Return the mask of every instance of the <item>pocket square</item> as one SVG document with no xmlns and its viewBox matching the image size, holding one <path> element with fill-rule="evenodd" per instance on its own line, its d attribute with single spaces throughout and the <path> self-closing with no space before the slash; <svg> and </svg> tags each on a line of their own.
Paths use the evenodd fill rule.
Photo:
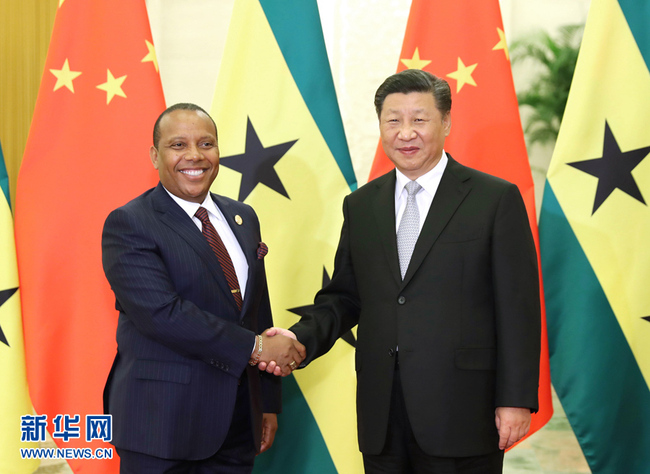
<svg viewBox="0 0 650 474">
<path fill-rule="evenodd" d="M 268 252 L 268 246 L 263 242 L 259 242 L 257 252 L 257 257 L 259 260 L 263 259 Z"/>
</svg>

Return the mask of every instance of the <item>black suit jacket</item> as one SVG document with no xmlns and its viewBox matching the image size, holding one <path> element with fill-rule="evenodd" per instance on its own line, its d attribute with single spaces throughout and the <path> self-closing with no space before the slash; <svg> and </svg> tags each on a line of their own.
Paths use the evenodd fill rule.
<svg viewBox="0 0 650 474">
<path fill-rule="evenodd" d="M 315 296 L 315 309 L 291 328 L 307 349 L 307 363 L 326 352 L 339 336 L 358 323 L 356 355 L 358 428 L 361 452 L 379 455 L 385 441 L 396 352 L 399 347 L 401 381 L 410 422 L 419 445 L 430 455 L 459 457 L 484 454 L 498 450 L 498 435 L 495 425 L 495 408 L 501 406 L 537 408 L 540 338 L 540 307 L 536 252 L 524 204 L 516 185 L 459 164 L 450 157 L 422 229 L 403 282 L 400 275 L 396 239 L 394 194 L 396 177 L 393 171 L 371 182 L 346 197 L 343 207 L 344 221 L 331 283 Z"/>
<path fill-rule="evenodd" d="M 245 255 L 249 266 L 247 286 L 242 311 L 238 311 L 217 258 L 199 229 L 160 184 L 109 215 L 105 223 L 102 240 L 104 271 L 115 295 L 119 319 L 117 331 L 118 350 L 104 393 L 105 411 L 113 415 L 113 444 L 117 447 L 162 458 L 185 459 L 204 459 L 215 453 L 223 443 L 229 428 L 240 378 L 246 369 L 251 390 L 251 408 L 255 438 L 258 448 L 262 412 L 280 412 L 280 380 L 247 365 L 256 334 L 273 325 L 263 260 L 257 259 L 257 248 L 261 240 L 258 217 L 249 206 L 218 195 L 211 195 L 231 227 Z M 242 216 L 243 225 L 235 225 L 234 215 Z"/>
</svg>

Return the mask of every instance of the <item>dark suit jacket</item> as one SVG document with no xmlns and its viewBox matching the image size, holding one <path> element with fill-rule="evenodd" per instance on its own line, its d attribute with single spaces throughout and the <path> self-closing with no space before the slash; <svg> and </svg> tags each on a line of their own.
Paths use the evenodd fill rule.
<svg viewBox="0 0 650 474">
<path fill-rule="evenodd" d="M 516 185 L 458 164 L 451 156 L 423 226 L 403 282 L 400 275 L 396 239 L 394 194 L 396 177 L 393 171 L 371 182 L 346 197 L 343 207 L 344 221 L 331 283 L 316 295 L 315 309 L 291 328 L 307 349 L 307 363 L 326 352 L 339 336 L 358 323 L 356 354 L 358 427 L 361 452 L 379 455 L 385 440 L 393 376 L 395 350 L 399 348 L 401 382 L 411 425 L 420 447 L 430 455 L 460 457 L 484 454 L 498 450 L 498 436 L 495 424 L 495 407 L 504 406 L 537 408 L 540 337 L 540 307 L 536 251 L 522 198 Z"/>
<path fill-rule="evenodd" d="M 259 443 L 262 412 L 280 412 L 280 383 L 275 377 L 248 366 L 255 335 L 273 324 L 263 260 L 258 259 L 256 253 L 261 238 L 258 218 L 250 206 L 218 195 L 211 195 L 231 227 L 246 257 L 249 267 L 247 286 L 242 311 L 238 311 L 217 258 L 201 232 L 188 216 L 159 185 L 111 213 L 105 223 L 102 241 L 104 271 L 115 295 L 119 319 L 117 331 L 118 350 L 104 393 L 105 411 L 113 415 L 113 444 L 117 447 L 162 458 L 185 459 L 204 459 L 215 453 L 223 443 L 229 428 L 240 377 L 247 370 L 251 393 L 251 408 L 255 429 L 255 442 Z M 242 216 L 243 225 L 234 225 L 234 215 Z"/>
</svg>

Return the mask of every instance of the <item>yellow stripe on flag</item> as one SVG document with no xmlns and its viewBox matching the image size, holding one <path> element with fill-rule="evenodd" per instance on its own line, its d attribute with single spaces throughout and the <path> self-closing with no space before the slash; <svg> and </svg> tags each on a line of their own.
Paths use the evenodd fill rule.
<svg viewBox="0 0 650 474">
<path fill-rule="evenodd" d="M 650 120 L 650 74 L 618 3 L 613 0 L 605 0 L 590 15 L 591 29 L 586 30 L 573 83 L 581 87 L 572 87 L 569 99 L 574 106 L 567 108 L 551 165 L 548 172 L 548 179 L 567 218 L 595 272 L 649 386 L 650 378 L 650 324 L 642 318 L 650 315 L 650 274 L 647 267 L 650 237 L 650 160 L 646 157 L 631 173 L 646 201 L 645 205 L 619 189 L 615 190 L 594 213 L 593 208 L 599 179 L 566 164 L 603 157 L 604 126 L 607 122 L 622 152 L 650 146 L 648 127 Z"/>
<path fill-rule="evenodd" d="M 20 455 L 20 448 L 38 448 L 38 443 L 21 442 L 21 425 L 20 416 L 31 415 L 33 411 L 29 396 L 26 378 L 20 299 L 19 289 L 5 300 L 0 300 L 0 329 L 8 344 L 0 340 L 0 413 L 0 473 L 10 473 L 15 474 L 32 473 L 39 465 L 39 460 L 23 460 Z M 8 292 L 19 287 L 12 214 L 4 195 L 0 190 L 0 292 Z"/>
<path fill-rule="evenodd" d="M 286 190 L 288 198 L 262 184 L 257 185 L 245 202 L 253 206 L 260 216 L 263 238 L 269 248 L 266 264 L 274 321 L 277 326 L 288 327 L 299 319 L 289 309 L 312 304 L 314 295 L 322 287 L 324 267 L 332 275 L 334 257 L 342 223 L 341 204 L 349 188 L 337 164 L 303 100 L 280 50 L 259 2 L 255 0 L 241 0 L 235 4 L 211 113 L 217 123 L 221 157 L 243 154 L 245 150 L 247 123 L 249 118 L 264 148 L 297 140 L 274 168 Z M 315 361 L 306 369 L 294 373 L 301 390 L 318 424 L 338 472 L 362 472 L 356 432 L 354 348 L 340 339 L 328 355 Z M 241 174 L 222 166 L 212 191 L 238 198 Z M 291 430 L 292 426 L 282 426 L 283 430 Z"/>
</svg>

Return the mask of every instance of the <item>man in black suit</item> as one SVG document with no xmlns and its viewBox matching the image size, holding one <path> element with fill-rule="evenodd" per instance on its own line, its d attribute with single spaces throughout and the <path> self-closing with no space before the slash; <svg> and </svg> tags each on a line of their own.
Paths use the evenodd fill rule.
<svg viewBox="0 0 650 474">
<path fill-rule="evenodd" d="M 255 363 L 277 358 L 286 373 L 304 358 L 304 346 L 289 338 L 263 338 L 259 333 L 273 325 L 263 258 L 267 250 L 261 239 L 258 217 L 248 205 L 208 192 L 220 168 L 216 125 L 206 112 L 194 104 L 177 104 L 164 111 L 156 122 L 150 157 L 161 178 L 159 185 L 111 213 L 105 223 L 102 240 L 104 272 L 115 294 L 119 319 L 117 331 L 118 351 L 104 391 L 105 410 L 113 416 L 113 442 L 121 459 L 121 473 L 251 473 L 256 453 L 269 448 L 274 439 L 281 402 L 279 378 L 256 370 Z"/>
<path fill-rule="evenodd" d="M 315 296 L 315 308 L 290 329 L 307 350 L 305 364 L 326 353 L 340 336 L 358 323 L 356 352 L 358 432 L 366 473 L 501 473 L 504 451 L 528 432 L 532 412 L 537 410 L 540 334 L 540 307 L 536 252 L 523 201 L 516 185 L 461 165 L 442 149 L 451 128 L 451 94 L 447 82 L 421 70 L 407 70 L 387 78 L 374 96 L 383 148 L 397 168 L 347 196 L 343 205 L 344 221 L 331 282 Z M 266 333 L 291 335 L 291 331 L 272 329 Z M 276 368 L 273 362 L 259 366 L 271 372 Z"/>
</svg>

